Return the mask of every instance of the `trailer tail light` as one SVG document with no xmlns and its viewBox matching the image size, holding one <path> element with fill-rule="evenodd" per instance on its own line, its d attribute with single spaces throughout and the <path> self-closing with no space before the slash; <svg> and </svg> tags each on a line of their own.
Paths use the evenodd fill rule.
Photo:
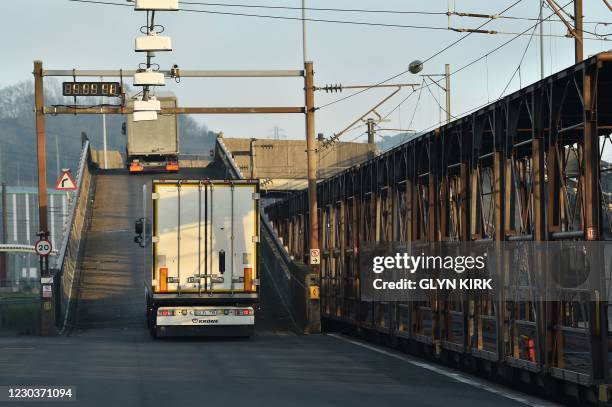
<svg viewBox="0 0 612 407">
<path fill-rule="evenodd" d="M 175 311 L 174 310 L 162 309 L 164 310 L 159 310 L 159 315 L 162 316 L 173 316 L 175 315 Z"/>
<path fill-rule="evenodd" d="M 142 172 L 144 168 L 143 167 L 140 163 L 136 162 L 132 162 L 129 169 L 130 172 Z"/>
<path fill-rule="evenodd" d="M 166 165 L 166 170 L 169 171 L 177 171 L 179 170 L 179 166 L 177 162 L 171 162 Z"/>
<path fill-rule="evenodd" d="M 168 268 L 160 268 L 159 271 L 159 292 L 167 292 L 168 290 Z"/>
<path fill-rule="evenodd" d="M 253 291 L 252 282 L 252 268 L 244 268 L 244 279 L 243 277 L 244 285 L 244 291 Z"/>
<path fill-rule="evenodd" d="M 248 316 L 253 314 L 252 310 L 248 309 L 245 309 L 241 310 L 237 310 L 238 314 L 244 316 Z"/>
</svg>

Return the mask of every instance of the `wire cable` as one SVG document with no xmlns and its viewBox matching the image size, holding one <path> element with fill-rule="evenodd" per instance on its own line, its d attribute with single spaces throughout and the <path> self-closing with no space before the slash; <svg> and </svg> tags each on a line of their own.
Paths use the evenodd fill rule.
<svg viewBox="0 0 612 407">
<path fill-rule="evenodd" d="M 452 117 L 450 118 L 456 119 L 456 117 L 447 111 L 447 109 L 443 107 L 442 106 L 437 97 L 434 95 L 429 86 L 425 86 L 438 106 L 443 112 L 448 114 Z M 430 80 L 434 85 L 434 82 L 431 78 Z"/>
<path fill-rule="evenodd" d="M 362 21 L 356 21 L 340 20 L 326 19 L 308 18 L 304 19 L 300 17 L 278 16 L 259 14 L 239 13 L 233 12 L 213 11 L 209 10 L 180 8 L 180 11 L 187 12 L 203 13 L 208 14 L 234 16 L 251 17 L 273 19 L 281 20 L 302 21 L 319 22 L 354 25 L 381 27 L 401 28 L 422 29 L 444 31 L 448 31 L 449 27 L 443 27 L 399 24 L 385 23 L 377 23 Z M 115 5 L 133 7 L 129 4 L 126 4 L 96 0 L 66 0 L 72 2 L 108 5 Z"/>
<path fill-rule="evenodd" d="M 330 106 L 348 99 L 358 95 L 367 91 L 375 87 L 390 81 L 398 77 L 403 75 L 410 71 L 407 69 L 392 77 L 382 81 L 376 84 L 371 87 L 366 88 L 330 102 L 319 107 L 321 109 Z M 454 46 L 468 37 L 473 33 L 470 32 L 449 44 L 426 59 L 423 63 L 427 62 Z M 517 0 L 509 6 L 503 10 L 498 13 L 499 15 L 503 14 L 519 4 L 523 0 Z M 480 29 L 492 21 L 494 20 L 490 19 L 476 28 Z"/>
<path fill-rule="evenodd" d="M 407 14 L 430 15 L 447 15 L 446 12 L 413 11 L 393 10 L 354 9 L 333 8 L 304 7 L 305 10 L 312 11 L 325 11 L 338 12 L 361 13 L 386 14 Z M 181 4 L 212 6 L 226 7 L 249 8 L 270 9 L 281 10 L 302 10 L 302 7 L 292 6 L 275 6 L 265 5 L 243 4 L 217 3 L 203 2 L 180 1 Z"/>
<path fill-rule="evenodd" d="M 449 76 L 451 76 L 465 69 L 484 58 L 488 58 L 488 56 L 502 48 L 518 38 L 520 38 L 517 36 L 499 45 L 490 51 L 466 64 L 455 71 L 451 72 Z M 485 103 L 463 112 L 455 117 L 460 117 L 469 114 L 501 99 L 503 95 L 499 97 L 499 98 L 492 102 L 488 101 Z M 535 30 L 538 25 L 550 19 L 555 14 L 553 13 L 545 18 L 540 20 L 535 24 L 525 30 L 524 33 L 531 29 Z M 445 121 L 440 121 L 420 131 L 419 133 L 423 133 L 440 126 Z M 562 7 L 562 10 L 574 2 L 571 0 Z M 435 81 L 431 79 L 429 80 L 433 83 L 439 83 L 444 77 Z M 432 85 L 425 83 L 423 86 L 428 87 Z M 520 72 L 520 62 L 517 70 Z M 521 61 L 524 59 L 524 55 Z M 526 53 L 526 49 L 524 53 Z"/>
<path fill-rule="evenodd" d="M 383 23 L 372 22 L 315 18 L 307 18 L 286 16 L 230 12 L 196 9 L 183 8 L 179 11 L 221 15 L 248 17 L 272 19 L 298 21 L 304 21 L 330 23 L 392 28 L 422 29 L 426 30 L 449 31 L 458 31 L 458 29 L 441 26 L 409 25 L 405 24 Z M 397 13 L 408 14 L 426 14 L 435 15 L 442 14 L 446 15 L 448 13 L 435 12 L 413 11 L 406 11 L 343 9 L 329 9 L 321 8 L 316 10 L 346 11 L 361 12 Z M 249 7 L 298 10 L 302 8 L 294 7 L 241 5 L 213 3 L 185 2 L 180 3 L 189 4 L 210 5 L 214 7 L 224 6 L 231 7 Z M 107 1 L 95 0 L 66 0 L 72 2 L 86 3 L 104 5 L 111 5 L 133 7 L 129 4 L 119 3 Z M 600 34 L 582 29 L 582 31 L 595 36 L 595 38 L 589 37 L 583 39 L 587 40 L 608 40 L 604 38 L 609 34 Z M 490 17 L 488 21 L 480 25 L 477 30 L 494 20 L 501 18 L 504 11 Z M 518 33 L 492 30 L 484 34 L 510 35 L 516 35 Z M 463 38 L 475 33 L 475 31 L 469 31 Z M 557 34 L 547 34 L 551 36 L 565 37 L 565 36 Z M 588 22 L 595 24 L 608 24 L 604 22 Z M 518 1 L 507 9 L 509 9 L 523 0 L 517 0 Z"/>
<path fill-rule="evenodd" d="M 459 17 L 478 18 L 508 19 L 522 21 L 537 21 L 537 18 L 516 16 L 496 15 L 480 15 L 469 13 L 442 11 L 438 12 L 426 11 L 415 11 L 379 9 L 353 9 L 322 7 L 304 7 L 303 10 L 319 12 L 323 11 L 343 13 L 359 13 L 380 14 L 403 15 L 436 15 L 443 16 L 454 15 Z M 236 8 L 259 9 L 278 10 L 301 11 L 303 7 L 293 6 L 274 6 L 259 4 L 245 4 L 206 2 L 180 1 L 179 4 L 196 5 L 218 7 Z M 596 21 L 583 21 L 583 24 L 596 24 L 602 22 Z M 553 20 L 557 22 L 562 20 Z"/>
<path fill-rule="evenodd" d="M 515 77 L 518 72 L 520 77 L 520 69 L 525 57 L 528 50 L 531 44 L 533 38 L 533 34 L 534 34 L 537 27 L 533 27 L 532 34 L 523 52 L 518 65 L 507 84 L 506 85 L 500 95 L 498 99 L 502 98 L 508 88 Z"/>
<path fill-rule="evenodd" d="M 468 32 L 467 34 L 454 41 L 433 54 L 423 61 L 423 64 L 431 60 L 457 44 L 465 39 L 470 36 L 474 32 Z M 517 0 L 509 6 L 497 14 L 502 15 L 523 1 L 521 0 Z M 482 24 L 476 28 L 476 30 L 481 29 L 495 19 L 491 18 Z"/>
<path fill-rule="evenodd" d="M 454 71 L 448 75 L 451 76 L 465 69 L 479 61 L 487 57 L 493 53 L 504 47 L 519 37 L 517 36 L 499 45 L 490 51 L 483 55 L 471 61 L 465 65 Z M 413 91 L 422 90 L 423 86 L 428 88 L 433 84 L 437 84 L 445 78 L 443 78 L 436 80 L 430 79 L 431 85 L 425 82 L 417 89 L 413 89 Z M 526 32 L 530 29 L 535 29 L 540 24 L 544 21 L 548 20 L 554 13 L 543 19 L 527 29 L 523 32 Z M 488 102 L 476 108 L 477 109 L 485 106 L 491 103 L 489 100 Z M 573 1 L 569 1 L 563 8 L 569 6 Z M 442 121 L 434 125 L 435 127 L 444 122 Z M 455 117 L 460 117 L 461 115 L 466 114 L 465 112 L 460 115 Z M 393 112 L 397 107 L 390 111 Z M 408 126 L 411 127 L 411 124 Z"/>
</svg>

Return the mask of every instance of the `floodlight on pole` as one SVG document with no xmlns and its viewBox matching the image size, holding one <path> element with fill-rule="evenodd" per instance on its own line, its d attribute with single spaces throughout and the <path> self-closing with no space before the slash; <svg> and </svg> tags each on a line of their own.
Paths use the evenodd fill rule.
<svg viewBox="0 0 612 407">
<path fill-rule="evenodd" d="M 413 60 L 409 65 L 409 70 L 412 74 L 416 74 L 422 71 L 423 67 L 423 62 L 419 60 Z"/>
</svg>

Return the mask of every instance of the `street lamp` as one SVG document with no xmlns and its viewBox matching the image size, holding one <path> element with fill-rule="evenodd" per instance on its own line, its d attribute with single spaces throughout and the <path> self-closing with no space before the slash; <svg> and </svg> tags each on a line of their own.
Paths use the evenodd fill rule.
<svg viewBox="0 0 612 407">
<path fill-rule="evenodd" d="M 423 70 L 423 63 L 419 60 L 413 60 L 409 65 L 409 70 L 412 74 L 416 74 Z"/>
<path fill-rule="evenodd" d="M 445 76 L 445 86 L 443 87 L 436 81 L 431 80 L 446 93 L 446 113 L 447 123 L 450 123 L 452 115 L 451 116 L 450 83 L 450 65 L 445 63 L 445 74 L 423 74 L 422 76 L 428 77 L 437 76 Z M 423 67 L 423 63 L 419 60 L 413 60 L 409 65 L 408 69 L 412 74 L 416 74 L 422 71 Z"/>
</svg>

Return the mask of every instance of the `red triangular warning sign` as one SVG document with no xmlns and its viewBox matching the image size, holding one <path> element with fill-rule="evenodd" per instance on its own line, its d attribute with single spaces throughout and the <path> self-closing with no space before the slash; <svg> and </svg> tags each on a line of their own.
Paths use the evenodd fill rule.
<svg viewBox="0 0 612 407">
<path fill-rule="evenodd" d="M 76 183 L 73 178 L 69 171 L 70 170 L 65 170 L 64 169 L 58 180 L 55 187 L 56 190 L 76 190 L 77 188 Z"/>
</svg>

